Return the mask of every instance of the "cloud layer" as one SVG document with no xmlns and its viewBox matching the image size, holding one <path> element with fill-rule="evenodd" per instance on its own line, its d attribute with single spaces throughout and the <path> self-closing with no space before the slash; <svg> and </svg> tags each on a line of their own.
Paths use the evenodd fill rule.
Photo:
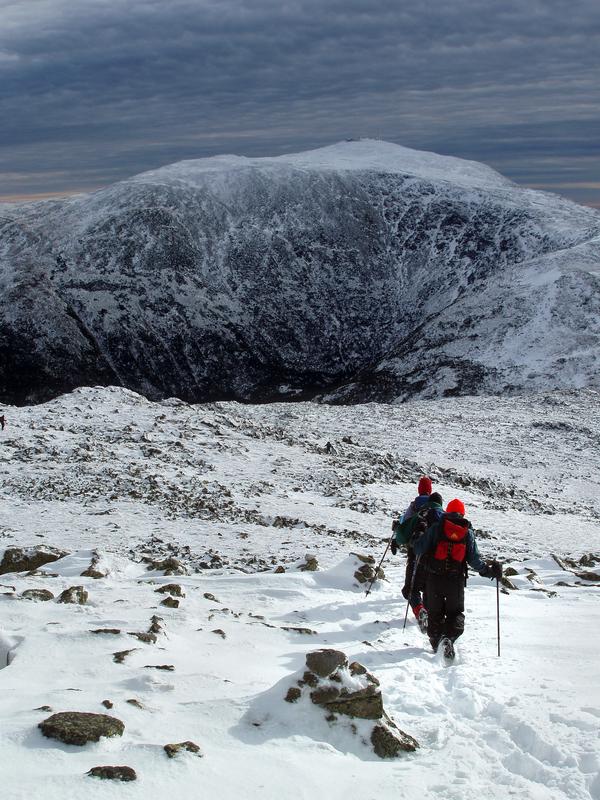
<svg viewBox="0 0 600 800">
<path fill-rule="evenodd" d="M 31 0 L 25 3 L 0 0 L 0 196 L 91 188 L 169 162 L 225 152 L 262 156 L 319 146 L 349 136 L 377 136 L 409 146 L 485 161 L 519 182 L 547 186 L 588 202 L 598 197 L 597 190 L 578 186 L 600 181 L 598 122 L 599 100 L 600 4 L 595 0 L 508 0 L 434 0 L 422 4 L 400 0 L 143 0 Z"/>
</svg>

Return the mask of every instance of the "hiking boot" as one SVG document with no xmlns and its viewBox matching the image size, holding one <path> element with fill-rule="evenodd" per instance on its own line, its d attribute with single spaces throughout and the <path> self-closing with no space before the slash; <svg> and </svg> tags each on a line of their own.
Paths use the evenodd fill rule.
<svg viewBox="0 0 600 800">
<path fill-rule="evenodd" d="M 417 619 L 418 625 L 422 634 L 427 634 L 428 626 L 428 614 L 427 610 L 423 607 L 419 612 Z"/>
<path fill-rule="evenodd" d="M 453 660 L 455 656 L 455 652 L 454 648 L 453 643 L 449 638 L 443 638 L 440 642 L 440 646 L 442 650 L 443 655 L 446 660 Z"/>
</svg>

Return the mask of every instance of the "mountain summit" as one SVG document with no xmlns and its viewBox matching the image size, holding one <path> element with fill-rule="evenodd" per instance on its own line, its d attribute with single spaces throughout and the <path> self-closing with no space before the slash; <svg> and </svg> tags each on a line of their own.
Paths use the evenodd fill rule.
<svg viewBox="0 0 600 800">
<path fill-rule="evenodd" d="M 191 401 L 231 398 L 250 401 L 319 397 L 336 403 L 464 394 L 517 392 L 600 385 L 600 213 L 552 195 L 519 188 L 485 165 L 364 139 L 277 158 L 220 157 L 182 162 L 147 172 L 94 193 L 39 203 L 0 205 L 0 399 L 20 403 L 43 400 L 83 384 L 118 384 L 156 398 L 175 395 Z"/>
</svg>

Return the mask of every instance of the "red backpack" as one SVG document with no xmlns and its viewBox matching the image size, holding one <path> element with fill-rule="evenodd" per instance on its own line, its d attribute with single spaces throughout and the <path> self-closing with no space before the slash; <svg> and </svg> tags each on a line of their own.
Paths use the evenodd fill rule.
<svg viewBox="0 0 600 800">
<path fill-rule="evenodd" d="M 438 561 L 445 561 L 448 568 L 452 568 L 464 563 L 466 556 L 466 539 L 469 528 L 469 523 L 461 517 L 458 522 L 454 521 L 446 516 L 443 517 L 440 523 L 438 542 L 432 557 Z"/>
</svg>

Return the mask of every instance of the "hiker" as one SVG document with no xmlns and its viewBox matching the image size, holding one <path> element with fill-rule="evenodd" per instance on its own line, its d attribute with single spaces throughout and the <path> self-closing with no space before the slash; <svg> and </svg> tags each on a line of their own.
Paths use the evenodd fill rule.
<svg viewBox="0 0 600 800">
<path fill-rule="evenodd" d="M 426 557 L 417 558 L 411 543 L 417 533 L 421 533 L 434 523 L 443 513 L 442 498 L 439 493 L 431 493 L 432 485 L 430 477 L 424 476 L 420 479 L 418 486 L 418 495 L 411 503 L 399 521 L 395 522 L 392 527 L 394 534 L 391 546 L 392 553 L 396 554 L 399 544 L 406 544 L 407 552 L 407 559 L 404 585 L 402 589 L 402 594 L 409 603 L 422 633 L 427 633 L 428 617 L 423 592 L 425 588 L 425 565 Z"/>
<path fill-rule="evenodd" d="M 1 415 L 0 416 L 0 422 L 1 430 L 4 430 L 5 426 L 5 415 L 3 414 Z"/>
<path fill-rule="evenodd" d="M 464 632 L 464 591 L 467 575 L 467 563 L 483 577 L 500 579 L 502 575 L 502 566 L 497 560 L 483 561 L 479 553 L 471 524 L 465 517 L 465 505 L 460 499 L 453 499 L 447 504 L 446 512 L 412 543 L 417 556 L 427 556 L 425 583 L 428 617 L 428 634 L 434 653 L 441 645 L 445 659 L 454 659 L 454 641 Z"/>
</svg>

